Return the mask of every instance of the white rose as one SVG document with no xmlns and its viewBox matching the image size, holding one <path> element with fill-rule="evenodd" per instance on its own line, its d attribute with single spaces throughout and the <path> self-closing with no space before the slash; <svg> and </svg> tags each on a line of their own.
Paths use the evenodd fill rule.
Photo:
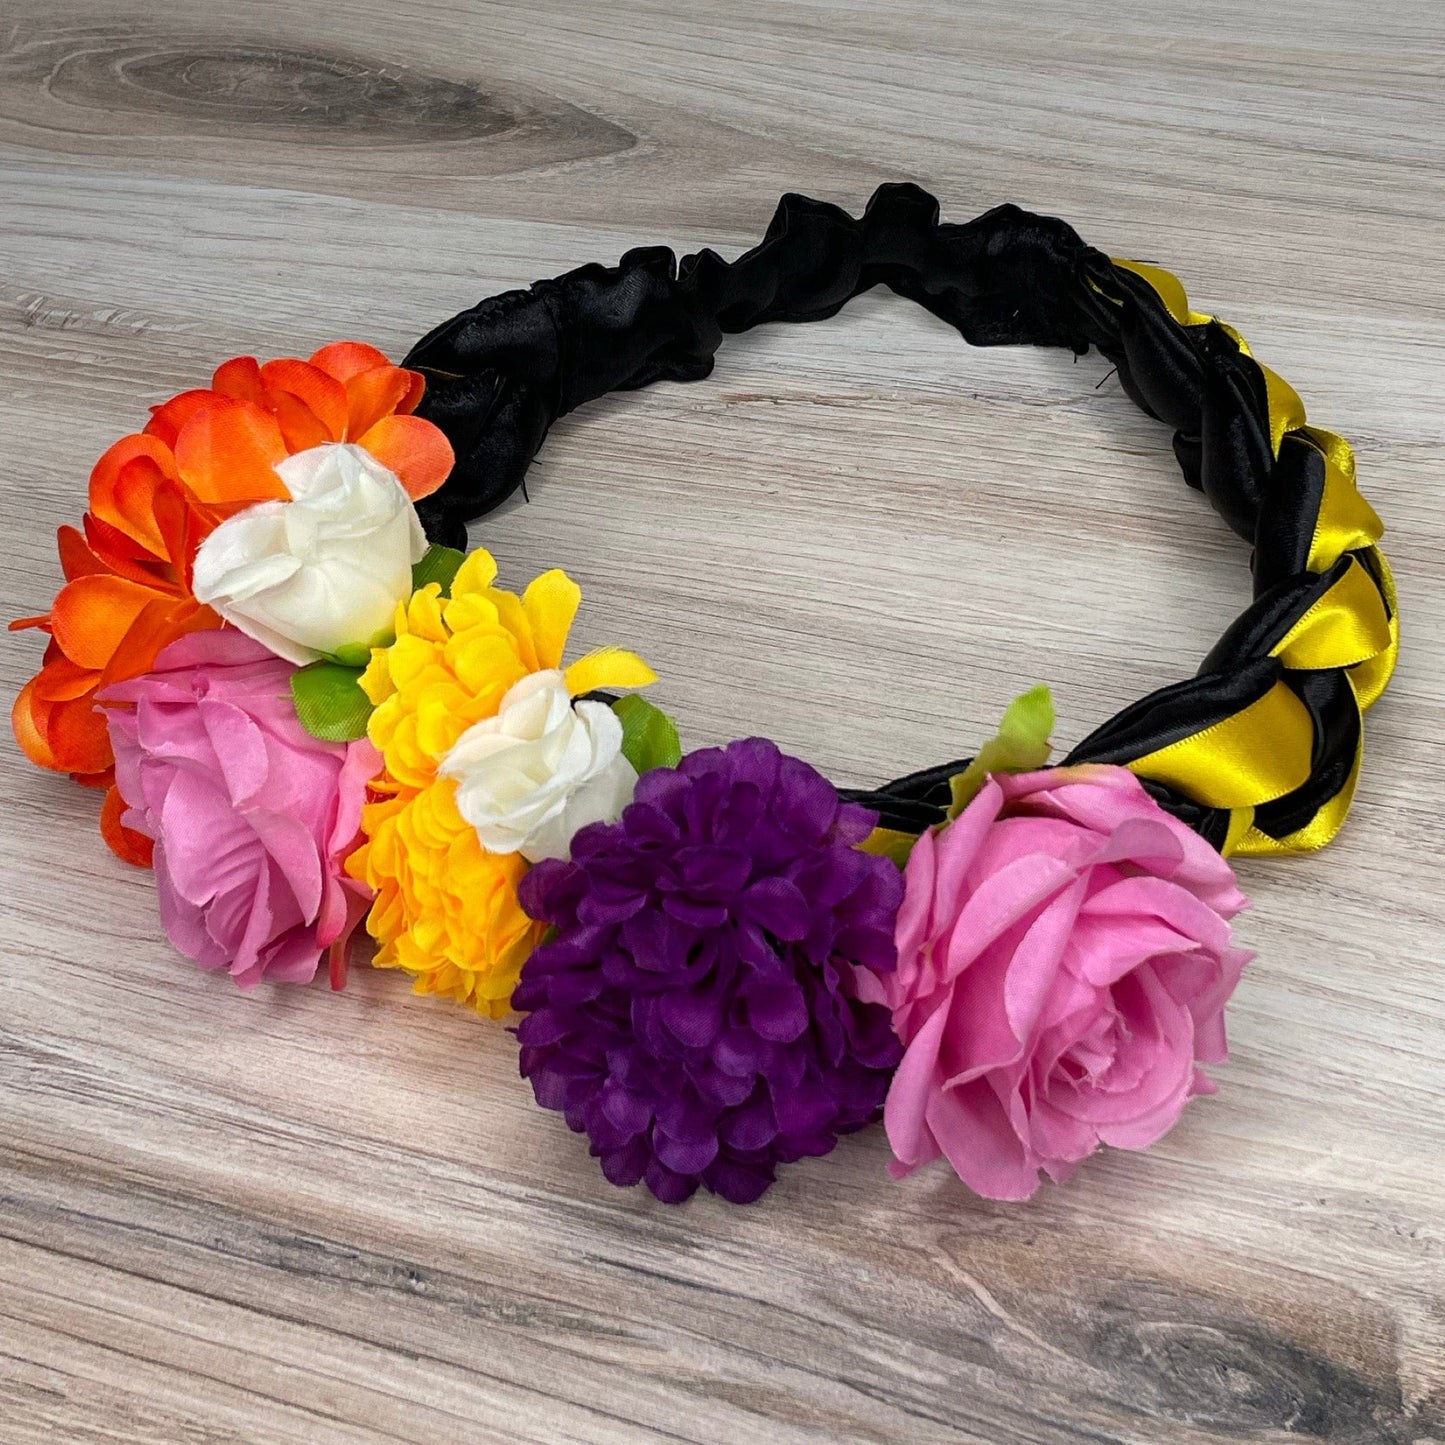
<svg viewBox="0 0 1445 1445">
<path fill-rule="evenodd" d="M 615 821 L 632 798 L 638 774 L 621 752 L 622 725 L 609 705 L 593 701 L 572 702 L 561 671 L 549 670 L 528 675 L 506 693 L 496 716 L 474 724 L 463 733 L 439 765 L 438 772 L 458 781 L 457 806 L 462 816 L 474 826 L 484 847 L 493 853 L 520 853 L 531 862 L 569 856 L 572 837 L 590 823 Z"/>
<path fill-rule="evenodd" d="M 327 443 L 292 455 L 275 467 L 293 499 L 261 501 L 221 523 L 201 544 L 194 566 L 193 593 L 229 622 L 282 657 L 302 665 L 349 644 L 368 644 L 392 628 L 396 605 L 411 593 L 411 569 L 428 548 L 414 505 L 397 477 L 363 448 L 349 443 Z"/>
</svg>

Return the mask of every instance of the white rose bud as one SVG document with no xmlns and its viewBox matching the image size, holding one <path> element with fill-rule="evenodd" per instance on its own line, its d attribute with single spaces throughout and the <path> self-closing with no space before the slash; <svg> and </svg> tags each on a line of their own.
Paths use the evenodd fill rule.
<svg viewBox="0 0 1445 1445">
<path fill-rule="evenodd" d="M 594 822 L 615 822 L 632 798 L 638 773 L 621 753 L 622 725 L 608 704 L 592 701 L 572 702 L 561 671 L 549 670 L 528 675 L 506 693 L 496 716 L 474 724 L 462 734 L 439 765 L 439 773 L 458 781 L 457 806 L 463 818 L 474 826 L 484 847 L 495 854 L 519 852 L 530 861 L 569 857 L 571 840 L 579 829 Z"/>
<path fill-rule="evenodd" d="M 262 501 L 225 520 L 201 543 L 193 571 L 193 594 L 237 628 L 289 661 L 303 665 L 347 645 L 366 645 L 391 631 L 397 603 L 411 594 L 411 566 L 425 554 L 427 543 L 411 499 L 396 476 L 363 448 L 349 443 L 327 443 L 292 455 L 275 467 L 293 499 Z"/>
</svg>

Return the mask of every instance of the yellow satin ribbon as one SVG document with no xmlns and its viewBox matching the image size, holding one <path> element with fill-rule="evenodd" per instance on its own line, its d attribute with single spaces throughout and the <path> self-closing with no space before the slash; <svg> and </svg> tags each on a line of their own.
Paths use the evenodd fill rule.
<svg viewBox="0 0 1445 1445">
<path fill-rule="evenodd" d="M 1376 548 L 1371 548 L 1371 554 L 1380 572 L 1384 598 L 1390 610 L 1389 643 L 1379 654 L 1352 667 L 1349 674 L 1362 710 L 1368 710 L 1380 697 L 1392 676 L 1398 657 L 1400 636 L 1399 629 L 1398 599 L 1393 573 L 1385 556 Z"/>
<path fill-rule="evenodd" d="M 1256 362 L 1265 379 L 1270 423 L 1272 453 L 1278 457 L 1284 436 L 1289 432 L 1296 431 L 1305 425 L 1305 410 L 1303 402 L 1292 386 L 1271 369 L 1262 363 Z"/>
<path fill-rule="evenodd" d="M 1307 565 L 1310 571 L 1325 572 L 1343 552 L 1373 547 L 1382 537 L 1384 529 L 1378 514 L 1357 489 L 1353 451 L 1346 439 L 1324 429 L 1307 426 L 1299 429 L 1299 434 L 1323 456 L 1325 464 L 1324 491 L 1316 521 Z"/>
<path fill-rule="evenodd" d="M 1199 732 L 1126 764 L 1134 773 L 1168 785 L 1207 806 L 1221 808 L 1251 807 L 1283 796 L 1305 783 L 1311 772 L 1314 736 L 1310 714 L 1298 697 L 1284 682 L 1276 682 L 1268 693 L 1235 714 Z"/>
<path fill-rule="evenodd" d="M 1378 515 L 1357 489 L 1353 452 L 1343 437 L 1307 424 L 1303 403 L 1292 387 L 1269 368 L 1261 366 L 1267 390 L 1272 451 L 1277 457 L 1286 435 L 1301 439 L 1319 451 L 1325 462 L 1325 481 L 1306 566 L 1322 574 L 1347 552 L 1367 552 L 1380 580 L 1357 558 L 1272 650 L 1289 670 L 1343 669 L 1362 713 L 1378 699 L 1394 670 L 1399 644 L 1397 598 L 1390 566 L 1376 545 L 1384 532 Z M 1277 840 L 1254 826 L 1255 808 L 1293 791 L 1308 779 L 1313 762 L 1314 734 L 1309 712 L 1286 684 L 1278 681 L 1270 692 L 1228 719 L 1128 764 L 1136 774 L 1163 782 L 1204 804 L 1232 810 L 1223 853 L 1253 856 L 1302 853 L 1320 848 L 1336 835 L 1348 812 L 1361 766 L 1363 735 L 1347 782 L 1302 829 Z M 1217 319 L 1191 310 L 1184 287 L 1171 273 L 1153 265 L 1115 258 L 1113 263 L 1140 276 L 1152 287 L 1171 316 L 1182 325 L 1199 326 Z M 1245 354 L 1251 354 L 1242 336 L 1225 326 Z"/>
<path fill-rule="evenodd" d="M 1345 572 L 1295 623 L 1270 653 L 1280 658 L 1285 667 L 1292 670 L 1316 670 L 1353 666 L 1373 660 L 1391 646 L 1391 617 L 1381 592 L 1363 565 L 1352 557 Z"/>
</svg>

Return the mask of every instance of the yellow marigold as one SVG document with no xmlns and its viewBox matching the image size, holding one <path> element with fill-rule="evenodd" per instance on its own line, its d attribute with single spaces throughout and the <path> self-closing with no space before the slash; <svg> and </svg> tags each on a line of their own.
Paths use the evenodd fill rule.
<svg viewBox="0 0 1445 1445">
<path fill-rule="evenodd" d="M 377 966 L 402 968 L 414 976 L 416 992 L 449 996 L 497 1019 L 506 1013 L 521 966 L 544 932 L 520 907 L 516 888 L 529 866 L 519 854 L 490 854 L 456 807 L 456 782 L 438 774 L 437 766 L 467 727 L 496 714 L 506 692 L 529 673 L 558 668 L 581 595 L 578 586 L 559 569 L 538 576 L 521 596 L 493 587 L 497 563 L 480 548 L 468 555 L 445 598 L 438 584 L 430 583 L 397 608 L 395 642 L 374 652 L 360 683 L 375 707 L 367 731 L 386 762 L 362 817 L 366 842 L 348 858 L 347 868 L 376 891 L 367 929 L 378 942 Z M 563 674 L 573 696 L 600 687 L 635 687 L 655 681 L 655 675 L 634 653 L 603 648 L 570 665 Z"/>
</svg>

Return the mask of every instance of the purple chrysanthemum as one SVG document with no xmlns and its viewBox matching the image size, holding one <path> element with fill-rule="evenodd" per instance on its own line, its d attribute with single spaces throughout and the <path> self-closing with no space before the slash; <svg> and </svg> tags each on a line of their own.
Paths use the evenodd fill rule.
<svg viewBox="0 0 1445 1445">
<path fill-rule="evenodd" d="M 876 1119 L 901 1052 L 886 1009 L 855 997 L 854 965 L 887 972 L 895 969 L 894 921 L 902 896 L 901 876 L 892 862 L 857 851 L 875 822 L 868 810 L 844 802 L 817 771 L 761 738 L 689 754 L 677 768 L 647 772 L 619 823 L 586 827 L 573 840 L 571 862 L 543 861 L 521 883 L 522 906 L 557 930 L 525 963 L 512 1004 L 528 1015 L 519 1026 L 520 1065 L 542 1106 L 563 1112 L 571 1129 L 586 1133 L 608 1179 L 622 1186 L 644 1181 L 660 1200 L 681 1203 L 700 1185 L 737 1203 L 757 1199 L 775 1178 L 775 1165 L 829 1152 L 839 1136 Z"/>
</svg>

